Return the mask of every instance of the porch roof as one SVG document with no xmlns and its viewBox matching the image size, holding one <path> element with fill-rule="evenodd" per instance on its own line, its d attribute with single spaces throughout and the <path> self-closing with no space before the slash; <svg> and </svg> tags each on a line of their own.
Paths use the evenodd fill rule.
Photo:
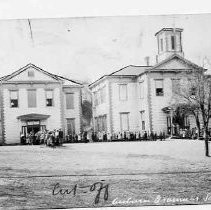
<svg viewBox="0 0 211 210">
<path fill-rule="evenodd" d="M 16 118 L 22 120 L 24 121 L 31 120 L 42 120 L 47 119 L 50 115 L 39 114 L 35 113 L 30 113 L 32 114 L 21 115 Z"/>
</svg>

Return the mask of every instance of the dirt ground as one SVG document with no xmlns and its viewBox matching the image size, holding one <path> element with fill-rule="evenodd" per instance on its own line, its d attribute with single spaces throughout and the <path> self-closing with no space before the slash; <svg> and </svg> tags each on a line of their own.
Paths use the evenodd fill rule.
<svg viewBox="0 0 211 210">
<path fill-rule="evenodd" d="M 118 206 L 164 205 L 193 204 L 211 203 L 211 158 L 204 157 L 204 142 L 192 140 L 168 140 L 170 141 L 142 142 L 120 142 L 76 144 L 66 144 L 62 147 L 56 148 L 50 148 L 43 146 L 4 146 L 0 147 L 0 207 L 3 209 L 39 209 L 60 208 L 83 207 Z"/>
</svg>

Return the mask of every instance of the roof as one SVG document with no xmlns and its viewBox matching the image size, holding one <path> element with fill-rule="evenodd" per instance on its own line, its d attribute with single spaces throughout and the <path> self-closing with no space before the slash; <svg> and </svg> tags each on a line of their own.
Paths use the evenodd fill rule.
<svg viewBox="0 0 211 210">
<path fill-rule="evenodd" d="M 204 68 L 199 66 L 177 54 L 173 54 L 173 55 L 162 61 L 153 66 L 138 66 L 130 65 L 123 68 L 108 75 L 105 75 L 101 77 L 89 85 L 90 88 L 92 85 L 105 78 L 115 76 L 138 76 L 145 73 L 155 71 L 168 71 L 168 69 L 156 69 L 166 63 L 167 63 L 171 60 L 176 58 L 180 60 L 181 60 L 188 65 L 192 66 L 192 67 L 197 69 L 206 71 L 207 69 Z M 169 71 L 175 71 L 175 69 L 169 69 Z"/>
<path fill-rule="evenodd" d="M 205 70 L 208 70 L 204 68 L 199 66 L 196 64 L 192 62 L 177 54 L 173 54 L 173 55 L 158 63 L 150 68 L 149 70 L 154 70 L 159 67 L 173 59 L 177 58 L 177 59 L 181 60 L 188 65 L 193 66 L 191 67 L 198 69 L 207 71 Z"/>
<path fill-rule="evenodd" d="M 151 66 L 138 66 L 131 65 L 127 66 L 123 68 L 108 75 L 109 76 L 129 76 L 127 75 L 132 76 L 137 76 L 145 72 L 148 68 L 153 67 Z"/>
<path fill-rule="evenodd" d="M 16 76 L 17 75 L 18 75 L 24 71 L 31 67 L 51 77 L 56 80 L 61 81 L 63 81 L 64 85 L 82 85 L 82 84 L 73 80 L 59 75 L 53 74 L 40 68 L 41 67 L 38 67 L 31 63 L 30 63 L 25 66 L 10 74 L 2 77 L 1 76 L 0 81 L 6 81 Z"/>
<path fill-rule="evenodd" d="M 163 31 L 171 31 L 175 30 L 176 31 L 181 32 L 184 30 L 181 28 L 162 28 L 162 29 L 155 33 L 155 36 L 157 36 L 157 34 L 158 34 Z"/>
<path fill-rule="evenodd" d="M 153 66 L 141 66 L 129 65 L 127 66 L 122 68 L 108 75 L 104 75 L 92 83 L 90 85 L 89 83 L 89 87 L 99 81 L 106 77 L 119 76 L 137 76 L 144 73 L 148 69 L 152 67 Z"/>
</svg>

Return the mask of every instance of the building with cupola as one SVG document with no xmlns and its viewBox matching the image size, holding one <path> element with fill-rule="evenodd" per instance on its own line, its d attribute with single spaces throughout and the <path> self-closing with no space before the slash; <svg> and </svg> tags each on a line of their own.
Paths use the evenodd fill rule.
<svg viewBox="0 0 211 210">
<path fill-rule="evenodd" d="M 154 132 L 158 133 L 163 132 L 170 134 L 173 129 L 172 118 L 173 118 L 168 108 L 171 104 L 175 89 L 179 84 L 181 80 L 186 79 L 186 75 L 190 72 L 198 71 L 199 70 L 206 71 L 206 69 L 195 64 L 185 58 L 182 45 L 182 35 L 183 29 L 179 28 L 164 28 L 155 33 L 155 37 L 157 42 L 157 48 L 156 63 L 150 66 L 147 61 L 147 65 L 139 65 L 141 66 L 130 65 L 109 74 L 103 76 L 91 84 L 89 86 L 92 92 L 93 102 L 93 119 L 95 131 L 105 131 L 111 133 L 115 133 L 127 131 L 136 132 Z M 191 116 L 184 116 L 184 123 L 187 128 L 195 127 L 194 121 Z"/>
</svg>

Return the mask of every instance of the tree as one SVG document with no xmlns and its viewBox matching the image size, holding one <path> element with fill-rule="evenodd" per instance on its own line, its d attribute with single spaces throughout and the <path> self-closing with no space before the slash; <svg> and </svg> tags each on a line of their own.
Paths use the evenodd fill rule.
<svg viewBox="0 0 211 210">
<path fill-rule="evenodd" d="M 178 87 L 174 89 L 175 96 L 174 94 L 175 99 L 177 105 L 183 104 L 184 108 L 195 117 L 197 127 L 200 133 L 200 117 L 202 122 L 204 130 L 205 138 L 205 155 L 209 157 L 209 127 L 208 127 L 210 119 L 211 113 L 211 77 L 210 75 L 206 75 L 203 71 L 199 71 L 191 72 L 190 71 L 186 78 L 185 76 L 181 81 L 179 86 L 176 86 Z"/>
<path fill-rule="evenodd" d="M 89 126 L 91 124 L 92 114 L 92 103 L 90 101 L 86 100 L 85 99 L 82 103 L 82 117 L 84 120 L 84 126 Z"/>
</svg>

